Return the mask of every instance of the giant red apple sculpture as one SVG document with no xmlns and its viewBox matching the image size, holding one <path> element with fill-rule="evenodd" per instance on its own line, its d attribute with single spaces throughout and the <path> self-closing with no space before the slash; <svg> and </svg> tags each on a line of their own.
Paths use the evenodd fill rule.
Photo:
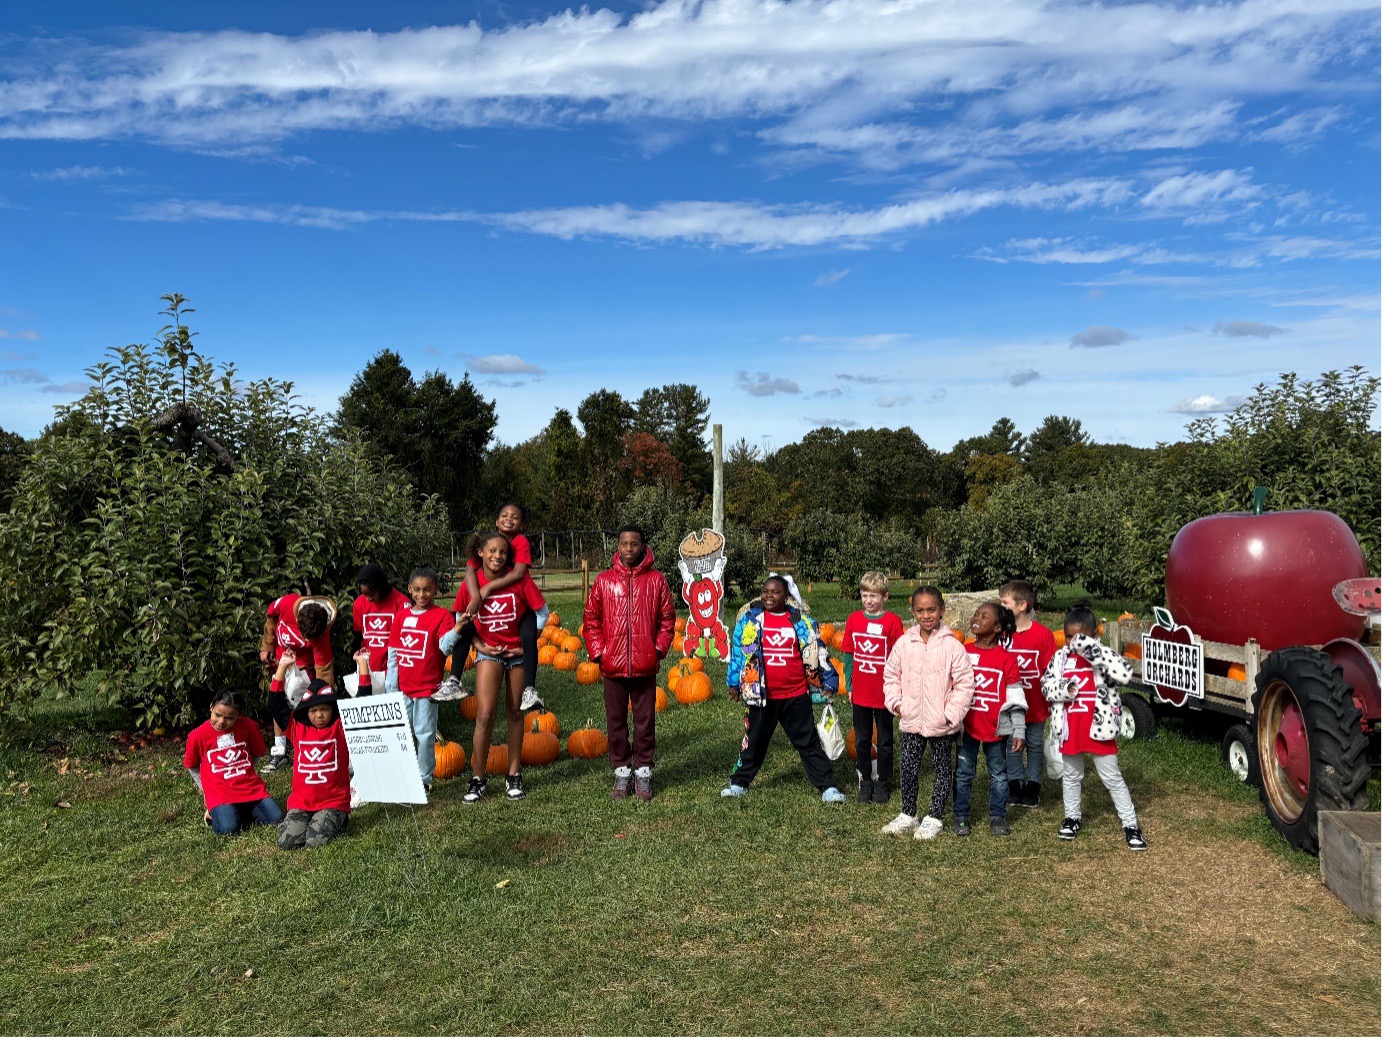
<svg viewBox="0 0 1384 1041">
<path fill-rule="evenodd" d="M 1167 560 L 1166 595 L 1173 616 L 1204 639 L 1239 645 L 1254 637 L 1266 651 L 1286 646 L 1322 644 L 1336 638 L 1358 639 L 1364 632 L 1364 619 L 1341 610 L 1331 592 L 1338 581 L 1367 577 L 1364 555 L 1350 527 L 1334 513 L 1318 510 L 1292 510 L 1276 512 L 1216 514 L 1187 523 L 1174 537 Z"/>
</svg>

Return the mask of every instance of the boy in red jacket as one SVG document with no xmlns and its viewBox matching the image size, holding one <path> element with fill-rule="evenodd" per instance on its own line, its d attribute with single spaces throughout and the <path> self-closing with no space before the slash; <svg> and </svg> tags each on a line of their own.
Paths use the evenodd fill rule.
<svg viewBox="0 0 1384 1041">
<path fill-rule="evenodd" d="M 629 525 L 620 530 L 611 568 L 597 576 L 585 607 L 582 628 L 590 659 L 600 665 L 603 678 L 609 752 L 615 775 L 612 799 L 625 799 L 633 781 L 636 797 L 647 802 L 652 796 L 652 773 L 655 747 L 656 679 L 661 660 L 667 655 L 674 639 L 675 609 L 671 591 L 662 573 L 654 568 L 654 558 L 641 528 Z M 633 745 L 629 735 L 629 709 L 632 704 L 634 723 Z"/>
</svg>

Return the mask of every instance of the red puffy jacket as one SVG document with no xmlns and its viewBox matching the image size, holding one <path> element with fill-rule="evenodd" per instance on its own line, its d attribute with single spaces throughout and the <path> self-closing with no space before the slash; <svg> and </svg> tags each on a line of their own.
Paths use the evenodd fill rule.
<svg viewBox="0 0 1384 1041">
<path fill-rule="evenodd" d="M 618 678 L 655 675 L 674 638 L 675 610 L 671 591 L 663 574 L 655 569 L 653 552 L 646 548 L 644 559 L 633 569 L 626 567 L 616 552 L 611 568 L 599 574 L 594 581 L 584 611 L 582 630 L 589 657 L 598 659 L 603 676 Z"/>
</svg>

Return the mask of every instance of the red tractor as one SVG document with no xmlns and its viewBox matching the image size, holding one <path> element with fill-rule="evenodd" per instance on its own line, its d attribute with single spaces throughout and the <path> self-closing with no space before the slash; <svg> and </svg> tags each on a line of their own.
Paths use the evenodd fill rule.
<svg viewBox="0 0 1384 1041">
<path fill-rule="evenodd" d="M 1380 763 L 1381 695 L 1380 646 L 1380 579 L 1368 576 L 1364 556 L 1350 527 L 1333 513 L 1316 510 L 1262 512 L 1257 494 L 1255 513 L 1216 514 L 1185 525 L 1173 540 L 1167 564 L 1167 609 L 1155 609 L 1156 623 L 1146 631 L 1127 619 L 1112 628 L 1113 649 L 1137 661 L 1133 685 L 1150 692 L 1155 703 L 1219 713 L 1229 719 L 1223 742 L 1224 761 L 1240 779 L 1259 788 L 1268 819 L 1297 849 L 1317 853 L 1319 810 L 1368 808 L 1367 782 Z M 1151 707 L 1135 698 L 1129 723 L 1152 722 Z"/>
</svg>

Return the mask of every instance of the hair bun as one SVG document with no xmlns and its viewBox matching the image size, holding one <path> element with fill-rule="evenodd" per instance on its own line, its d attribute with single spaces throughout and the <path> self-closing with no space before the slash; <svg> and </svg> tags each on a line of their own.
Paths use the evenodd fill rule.
<svg viewBox="0 0 1384 1041">
<path fill-rule="evenodd" d="M 1071 610 L 1080 610 L 1089 611 L 1093 610 L 1093 602 L 1088 598 L 1082 598 L 1075 601 L 1071 606 Z"/>
</svg>

